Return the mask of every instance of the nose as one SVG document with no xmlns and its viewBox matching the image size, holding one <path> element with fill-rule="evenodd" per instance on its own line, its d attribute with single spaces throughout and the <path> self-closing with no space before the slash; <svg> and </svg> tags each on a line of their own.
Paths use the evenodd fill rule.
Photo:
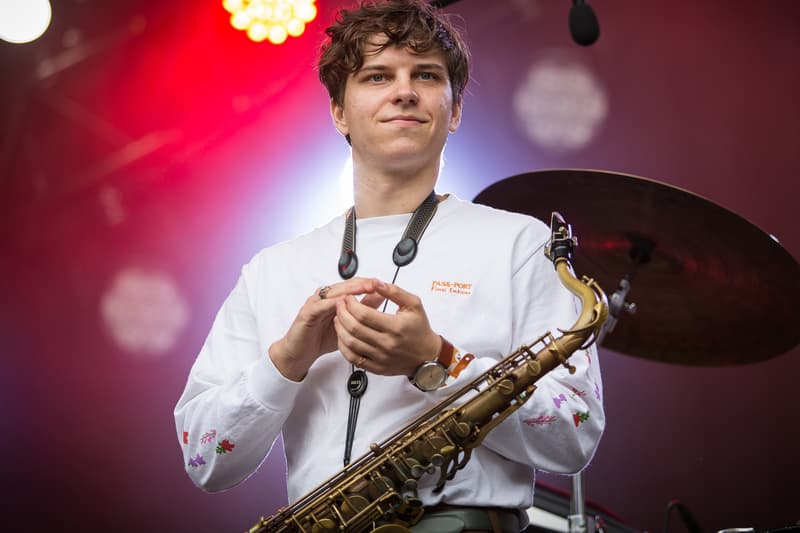
<svg viewBox="0 0 800 533">
<path fill-rule="evenodd" d="M 404 77 L 398 77 L 396 83 L 396 88 L 393 100 L 397 104 L 417 104 L 419 97 L 410 78 Z"/>
</svg>

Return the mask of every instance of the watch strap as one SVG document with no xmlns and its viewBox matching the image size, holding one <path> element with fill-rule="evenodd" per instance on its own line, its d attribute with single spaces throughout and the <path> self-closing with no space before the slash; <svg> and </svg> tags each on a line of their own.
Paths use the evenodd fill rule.
<svg viewBox="0 0 800 533">
<path fill-rule="evenodd" d="M 439 365 L 446 370 L 447 381 L 457 378 L 462 371 L 475 359 L 474 355 L 470 353 L 463 354 L 446 339 L 440 335 L 441 343 L 440 351 L 436 359 L 422 363 L 417 369 L 414 374 L 407 379 L 414 382 L 416 387 L 420 388 L 416 383 L 416 375 L 420 368 L 435 363 Z"/>
<path fill-rule="evenodd" d="M 438 355 L 437 360 L 444 368 L 448 369 L 449 374 L 449 369 L 454 360 L 455 350 L 452 344 L 440 335 L 440 338 L 442 342 L 440 351 Z"/>
<path fill-rule="evenodd" d="M 462 371 L 474 360 L 475 356 L 470 353 L 466 353 L 460 358 L 454 357 L 454 360 L 448 368 L 448 373 L 451 378 L 457 378 Z"/>
<path fill-rule="evenodd" d="M 474 360 L 475 356 L 469 352 L 460 357 L 460 352 L 448 341 L 444 337 L 440 336 L 442 340 L 442 346 L 438 358 L 438 362 L 447 369 L 448 376 L 452 378 L 457 378 L 462 371 Z"/>
</svg>

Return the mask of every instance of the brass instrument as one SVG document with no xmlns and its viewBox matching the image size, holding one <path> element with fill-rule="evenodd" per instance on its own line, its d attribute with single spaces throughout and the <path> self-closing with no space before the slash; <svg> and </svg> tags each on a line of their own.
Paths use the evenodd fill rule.
<svg viewBox="0 0 800 533">
<path fill-rule="evenodd" d="M 577 241 L 561 216 L 554 212 L 551 221 L 552 237 L 545 250 L 546 255 L 553 261 L 561 282 L 582 301 L 582 309 L 576 323 L 557 338 L 547 332 L 530 346 L 524 345 L 471 382 L 379 444 L 372 443 L 371 451 L 352 463 L 307 495 L 267 519 L 262 518 L 250 529 L 249 533 L 286 532 L 319 533 L 337 531 L 356 532 L 403 533 L 420 520 L 424 512 L 422 502 L 417 497 L 418 480 L 424 475 L 439 473 L 437 492 L 469 461 L 473 449 L 480 445 L 485 435 L 519 408 L 536 390 L 536 381 L 558 365 L 564 365 L 572 374 L 576 369 L 567 362 L 575 351 L 592 345 L 609 313 L 605 294 L 595 281 L 584 276 L 579 280 L 572 274 L 570 260 Z M 460 400 L 465 400 L 460 406 L 452 406 Z"/>
</svg>

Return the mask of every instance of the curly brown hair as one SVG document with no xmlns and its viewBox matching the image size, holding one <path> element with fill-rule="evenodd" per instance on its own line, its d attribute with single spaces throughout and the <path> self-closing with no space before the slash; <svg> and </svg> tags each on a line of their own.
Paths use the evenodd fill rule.
<svg viewBox="0 0 800 533">
<path fill-rule="evenodd" d="M 322 47 L 318 65 L 319 77 L 335 104 L 343 105 L 346 82 L 349 75 L 355 73 L 364 65 L 364 47 L 372 36 L 383 34 L 388 39 L 378 49 L 378 53 L 389 46 L 404 46 L 416 53 L 424 53 L 437 48 L 443 52 L 451 84 L 454 102 L 460 101 L 469 77 L 469 51 L 460 33 L 447 15 L 439 12 L 422 0 L 362 0 L 358 8 L 352 10 L 340 9 L 334 24 L 325 30 L 328 38 Z"/>
</svg>

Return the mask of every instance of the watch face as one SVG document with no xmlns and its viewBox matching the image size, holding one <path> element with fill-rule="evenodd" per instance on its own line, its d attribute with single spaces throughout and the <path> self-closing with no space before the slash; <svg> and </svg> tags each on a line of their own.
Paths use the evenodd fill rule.
<svg viewBox="0 0 800 533">
<path fill-rule="evenodd" d="M 420 366 L 415 374 L 414 383 L 421 389 L 425 391 L 432 391 L 442 386 L 446 380 L 446 369 L 437 362 L 428 362 Z"/>
</svg>

